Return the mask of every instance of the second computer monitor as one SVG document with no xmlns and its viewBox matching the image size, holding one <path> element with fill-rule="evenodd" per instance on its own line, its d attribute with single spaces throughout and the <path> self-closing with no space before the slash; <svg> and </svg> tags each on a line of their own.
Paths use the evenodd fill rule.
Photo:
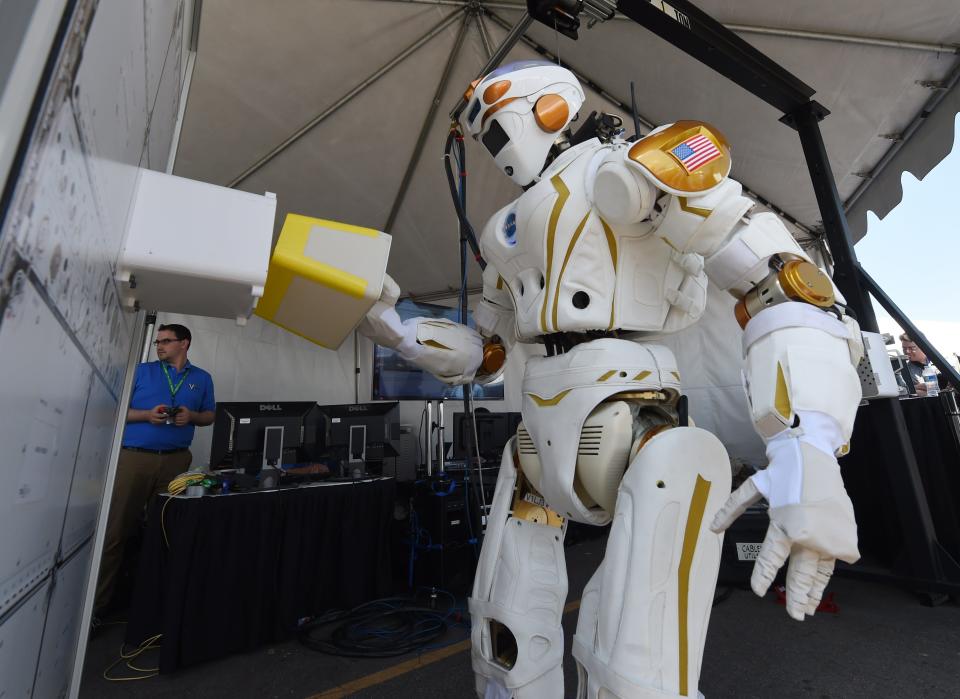
<svg viewBox="0 0 960 699">
<path fill-rule="evenodd" d="M 397 457 L 400 435 L 399 401 L 370 403 L 331 405 L 319 405 L 319 410 L 326 416 L 328 425 L 327 440 L 327 452 L 346 462 L 382 462 L 384 458 Z"/>
<path fill-rule="evenodd" d="M 477 450 L 484 459 L 493 460 L 499 459 L 506 444 L 516 432 L 522 416 L 519 412 L 498 413 L 490 412 L 475 412 Z M 459 459 L 467 458 L 470 447 L 469 435 L 468 430 L 472 431 L 473 426 L 465 413 L 456 413 L 454 421 L 454 448 L 453 457 Z"/>
</svg>

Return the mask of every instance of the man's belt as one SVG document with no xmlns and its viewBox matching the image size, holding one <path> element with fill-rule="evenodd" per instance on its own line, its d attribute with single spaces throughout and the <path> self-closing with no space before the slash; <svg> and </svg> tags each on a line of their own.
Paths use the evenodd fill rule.
<svg viewBox="0 0 960 699">
<path fill-rule="evenodd" d="M 129 446 L 123 446 L 122 449 L 137 452 L 161 455 L 165 455 L 187 451 L 188 449 L 185 447 L 169 449 L 153 449 Z"/>
</svg>

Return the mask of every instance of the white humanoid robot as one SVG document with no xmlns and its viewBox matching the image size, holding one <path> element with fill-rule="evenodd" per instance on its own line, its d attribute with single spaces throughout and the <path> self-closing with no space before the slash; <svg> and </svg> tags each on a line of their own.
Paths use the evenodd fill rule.
<svg viewBox="0 0 960 699">
<path fill-rule="evenodd" d="M 468 90 L 463 126 L 525 192 L 494 215 L 482 231 L 484 297 L 475 315 L 481 337 L 456 324 L 418 319 L 401 324 L 392 306 L 399 291 L 390 280 L 360 330 L 455 384 L 496 371 L 485 364 L 481 341 L 544 343 L 548 356 L 528 360 L 522 386 L 522 425 L 504 453 L 470 603 L 476 692 L 483 698 L 558 699 L 563 696 L 561 619 L 567 592 L 563 542 L 566 521 L 612 526 L 604 559 L 583 593 L 573 648 L 579 671 L 579 697 L 631 699 L 698 695 L 699 672 L 720 558 L 722 531 L 754 501 L 767 498 L 771 523 L 753 572 L 752 587 L 762 596 L 788 557 L 787 612 L 798 621 L 815 612 L 837 558 L 852 563 L 858 558 L 856 526 L 835 455 L 845 452 L 862 392 L 855 368 L 864 350 L 857 323 L 844 315 L 831 280 L 813 264 L 774 214 L 758 212 L 730 175 L 730 148 L 720 132 L 704 122 L 684 121 L 662 127 L 637 141 L 591 139 L 564 150 L 544 168 L 548 155 L 583 103 L 583 90 L 569 70 L 537 60 L 495 69 Z M 743 334 L 744 378 L 755 428 L 765 441 L 770 465 L 732 494 L 728 455 L 716 436 L 686 423 L 678 407 L 682 377 L 670 350 L 647 339 L 696 323 L 705 308 L 707 279 L 736 296 Z"/>
</svg>

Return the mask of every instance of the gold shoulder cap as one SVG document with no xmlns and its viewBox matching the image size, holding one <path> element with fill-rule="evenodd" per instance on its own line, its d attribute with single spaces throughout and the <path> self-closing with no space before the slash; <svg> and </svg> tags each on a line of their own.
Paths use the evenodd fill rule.
<svg viewBox="0 0 960 699">
<path fill-rule="evenodd" d="M 679 121 L 670 126 L 638 141 L 630 149 L 627 156 L 639 165 L 668 192 L 686 194 L 703 192 L 720 184 L 729 174 L 731 167 L 730 148 L 726 139 L 720 131 L 707 123 L 696 121 Z"/>
</svg>

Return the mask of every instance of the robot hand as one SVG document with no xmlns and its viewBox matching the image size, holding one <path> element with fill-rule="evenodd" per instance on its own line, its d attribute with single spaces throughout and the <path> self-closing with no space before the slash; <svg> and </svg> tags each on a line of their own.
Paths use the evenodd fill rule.
<svg viewBox="0 0 960 699">
<path fill-rule="evenodd" d="M 416 339 L 414 351 L 404 357 L 446 383 L 454 385 L 468 383 L 472 381 L 483 359 L 482 338 L 477 332 L 466 326 L 445 319 L 420 317 L 404 321 L 404 327 L 411 327 Z"/>
<path fill-rule="evenodd" d="M 763 498 L 768 500 L 770 523 L 752 572 L 751 587 L 758 596 L 763 596 L 789 556 L 790 560 L 786 578 L 787 613 L 799 622 L 816 611 L 833 571 L 836 558 L 852 564 L 859 558 L 856 524 L 852 504 L 844 488 L 837 459 L 823 449 L 813 445 L 814 439 L 797 436 L 792 429 L 768 441 L 769 467 L 753 476 L 730 496 L 711 524 L 711 529 L 718 533 L 726 529 L 751 505 Z"/>
<path fill-rule="evenodd" d="M 401 291 L 395 281 L 386 275 L 380 298 L 367 314 L 357 329 L 378 344 L 398 351 L 402 357 L 434 375 L 447 384 L 465 384 L 471 381 L 482 361 L 482 340 L 479 334 L 466 326 L 445 319 L 420 317 L 402 321 L 396 311 L 395 304 Z"/>
</svg>

